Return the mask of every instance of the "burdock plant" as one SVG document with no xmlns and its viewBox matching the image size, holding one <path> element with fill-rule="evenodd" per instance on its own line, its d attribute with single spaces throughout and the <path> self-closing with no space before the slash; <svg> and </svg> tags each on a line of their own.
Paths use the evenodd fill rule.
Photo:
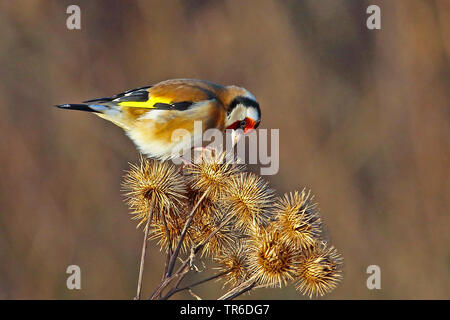
<svg viewBox="0 0 450 320">
<path fill-rule="evenodd" d="M 290 193 L 275 199 L 275 193 L 261 177 L 245 171 L 245 167 L 234 163 L 222 152 L 203 153 L 196 163 L 185 165 L 181 170 L 168 162 L 142 159 L 138 166 L 132 165 L 123 180 L 123 187 L 133 218 L 139 220 L 138 226 L 144 225 L 144 236 L 138 280 L 136 299 L 141 299 L 141 293 L 146 247 L 149 240 L 155 240 L 166 255 L 164 271 L 161 282 L 148 299 L 168 299 L 180 291 L 187 291 L 196 298 L 201 299 L 194 291 L 196 286 L 215 280 L 222 281 L 225 292 L 219 299 L 232 299 L 257 288 L 280 287 L 293 283 L 301 293 L 311 297 L 325 294 L 333 289 L 342 278 L 342 259 L 334 247 L 328 245 L 322 237 L 322 223 L 316 206 L 310 193 L 305 191 Z M 189 284 L 184 284 L 187 273 L 200 273 L 205 270 L 204 259 L 208 259 L 217 265 L 212 276 L 202 278 Z M 203 267 L 197 267 L 200 260 Z"/>
</svg>

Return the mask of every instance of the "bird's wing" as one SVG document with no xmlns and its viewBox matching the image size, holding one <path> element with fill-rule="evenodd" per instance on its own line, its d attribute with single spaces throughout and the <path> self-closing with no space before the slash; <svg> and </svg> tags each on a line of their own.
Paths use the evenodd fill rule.
<svg viewBox="0 0 450 320">
<path fill-rule="evenodd" d="M 144 97 L 144 93 L 153 86 L 144 86 L 146 87 L 142 87 L 129 90 L 115 95 L 110 97 L 98 98 L 90 100 L 85 101 L 82 103 L 100 103 L 98 104 L 110 102 L 117 100 L 124 99 L 124 100 L 129 99 L 137 99 L 137 102 L 138 101 Z"/>
<path fill-rule="evenodd" d="M 189 108 L 195 103 L 216 98 L 216 92 L 220 87 L 205 81 L 195 80 L 169 80 L 157 84 L 153 86 L 148 86 L 130 90 L 111 97 L 102 98 L 85 101 L 85 103 L 112 104 L 120 107 L 131 108 L 165 110 L 174 110 L 183 111 Z"/>
</svg>

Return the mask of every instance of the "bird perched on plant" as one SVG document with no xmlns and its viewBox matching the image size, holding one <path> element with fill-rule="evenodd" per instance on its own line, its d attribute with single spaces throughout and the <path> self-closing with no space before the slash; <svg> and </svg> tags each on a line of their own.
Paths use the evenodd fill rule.
<svg viewBox="0 0 450 320">
<path fill-rule="evenodd" d="M 172 140 L 172 133 L 177 129 L 186 129 L 191 135 L 192 139 L 188 142 L 193 146 L 194 132 L 194 121 L 201 121 L 203 132 L 214 127 L 222 131 L 229 128 L 235 132 L 242 132 L 246 133 L 258 127 L 261 119 L 261 113 L 259 105 L 255 98 L 248 90 L 234 85 L 224 86 L 207 81 L 191 79 L 174 79 L 161 82 L 154 85 L 134 89 L 109 97 L 90 100 L 86 101 L 82 104 L 67 104 L 57 105 L 58 108 L 92 112 L 124 129 L 127 135 L 131 138 L 142 153 L 152 158 L 169 159 L 174 157 L 174 150 L 179 150 L 185 148 L 186 141 Z"/>
</svg>

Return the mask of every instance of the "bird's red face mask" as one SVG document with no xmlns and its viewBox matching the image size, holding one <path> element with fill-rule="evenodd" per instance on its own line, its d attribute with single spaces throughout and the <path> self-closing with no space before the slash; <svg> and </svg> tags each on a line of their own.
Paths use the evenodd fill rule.
<svg viewBox="0 0 450 320">
<path fill-rule="evenodd" d="M 243 135 L 248 133 L 257 128 L 259 124 L 259 123 L 248 117 L 247 116 L 244 120 L 235 122 L 231 125 L 225 129 L 229 129 L 233 130 L 231 134 L 232 144 L 233 146 L 237 144 L 237 143 Z"/>
<path fill-rule="evenodd" d="M 231 125 L 226 128 L 227 129 L 237 130 L 239 129 L 243 130 L 244 134 L 246 134 L 257 128 L 259 124 L 259 122 L 257 122 L 250 118 L 246 117 L 244 120 L 235 122 Z"/>
</svg>

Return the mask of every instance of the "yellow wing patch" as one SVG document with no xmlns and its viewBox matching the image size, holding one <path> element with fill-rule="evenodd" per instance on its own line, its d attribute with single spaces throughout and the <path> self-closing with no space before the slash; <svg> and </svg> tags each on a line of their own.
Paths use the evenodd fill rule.
<svg viewBox="0 0 450 320">
<path fill-rule="evenodd" d="M 119 102 L 118 105 L 124 107 L 145 108 L 156 108 L 153 106 L 157 103 L 161 103 L 170 104 L 172 103 L 172 99 L 165 97 L 153 97 L 151 95 L 147 101 L 127 101 Z"/>
</svg>

